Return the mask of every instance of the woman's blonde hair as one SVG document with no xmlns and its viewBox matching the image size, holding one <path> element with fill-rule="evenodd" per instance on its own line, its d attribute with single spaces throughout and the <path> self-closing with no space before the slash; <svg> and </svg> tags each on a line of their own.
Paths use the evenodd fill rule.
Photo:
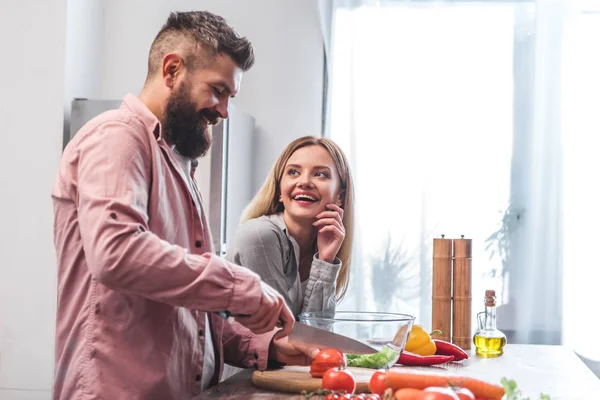
<svg viewBox="0 0 600 400">
<path fill-rule="evenodd" d="M 279 201 L 280 193 L 280 184 L 287 162 L 294 152 L 301 148 L 314 145 L 320 146 L 327 150 L 333 160 L 340 178 L 342 206 L 344 212 L 343 219 L 346 235 L 337 256 L 342 261 L 342 267 L 338 275 L 336 285 L 336 298 L 338 302 L 342 300 L 347 290 L 350 270 L 351 252 L 353 239 L 354 205 L 354 195 L 352 178 L 348 162 L 345 155 L 339 146 L 330 139 L 311 136 L 306 136 L 297 139 L 290 143 L 279 156 L 259 191 L 244 211 L 241 219 L 242 223 L 250 219 L 257 218 L 264 215 L 271 215 L 284 211 L 284 205 Z"/>
</svg>

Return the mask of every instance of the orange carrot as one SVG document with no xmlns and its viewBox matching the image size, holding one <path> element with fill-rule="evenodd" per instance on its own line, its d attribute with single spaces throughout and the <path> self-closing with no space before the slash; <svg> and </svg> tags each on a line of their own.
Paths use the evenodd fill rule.
<svg viewBox="0 0 600 400">
<path fill-rule="evenodd" d="M 409 388 L 404 388 L 398 390 L 394 392 L 394 398 L 397 400 L 418 400 L 422 398 L 424 392 L 423 391 L 419 389 Z"/>
<path fill-rule="evenodd" d="M 386 386 L 395 390 L 406 388 L 425 389 L 432 386 L 453 386 L 466 388 L 472 391 L 476 397 L 481 397 L 492 400 L 500 400 L 504 394 L 504 390 L 502 386 L 492 384 L 476 379 L 468 377 L 408 372 L 396 368 L 392 368 L 385 373 L 385 380 Z"/>
</svg>

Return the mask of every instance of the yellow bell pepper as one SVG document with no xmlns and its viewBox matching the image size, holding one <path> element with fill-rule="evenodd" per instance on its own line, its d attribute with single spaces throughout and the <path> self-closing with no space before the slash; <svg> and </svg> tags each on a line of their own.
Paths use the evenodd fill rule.
<svg viewBox="0 0 600 400">
<path fill-rule="evenodd" d="M 425 331 L 421 325 L 413 325 L 407 341 L 405 345 L 405 350 L 419 355 L 426 356 L 435 354 L 437 349 L 435 344 L 432 340 L 430 334 Z M 441 333 L 440 331 L 433 331 L 432 334 L 436 332 Z"/>
</svg>

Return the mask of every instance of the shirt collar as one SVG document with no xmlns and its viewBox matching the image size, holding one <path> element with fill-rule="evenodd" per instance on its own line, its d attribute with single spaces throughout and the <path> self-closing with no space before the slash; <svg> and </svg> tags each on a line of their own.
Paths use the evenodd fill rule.
<svg viewBox="0 0 600 400">
<path fill-rule="evenodd" d="M 297 265 L 299 265 L 299 261 L 300 251 L 299 246 L 297 242 L 289 233 L 283 217 L 283 212 L 278 213 L 266 216 L 270 220 L 279 228 L 283 231 L 290 242 L 294 251 L 295 256 Z"/>
<path fill-rule="evenodd" d="M 148 131 L 152 132 L 159 142 L 162 138 L 162 128 L 159 120 L 148 108 L 139 98 L 130 93 L 128 93 L 123 99 L 123 103 L 120 108 L 127 108 L 140 119 Z"/>
<path fill-rule="evenodd" d="M 289 234 L 287 230 L 287 226 L 286 225 L 283 217 L 283 213 L 279 212 L 281 213 L 278 213 L 266 216 L 266 218 L 267 218 L 273 222 L 276 226 L 286 233 L 286 234 L 289 238 Z"/>
</svg>

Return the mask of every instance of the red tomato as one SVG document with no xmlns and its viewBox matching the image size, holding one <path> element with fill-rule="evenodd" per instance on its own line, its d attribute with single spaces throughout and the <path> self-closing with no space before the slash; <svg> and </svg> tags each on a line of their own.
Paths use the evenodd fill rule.
<svg viewBox="0 0 600 400">
<path fill-rule="evenodd" d="M 377 394 L 371 394 L 367 395 L 367 396 L 365 400 L 380 400 L 380 396 Z"/>
<path fill-rule="evenodd" d="M 454 390 L 460 400 L 475 400 L 475 396 L 474 395 L 469 389 L 465 388 L 460 388 Z"/>
<path fill-rule="evenodd" d="M 361 393 L 361 394 L 356 395 L 351 399 L 358 400 L 366 400 L 366 395 Z"/>
<path fill-rule="evenodd" d="M 344 355 L 341 351 L 331 348 L 321 350 L 313 360 L 310 367 L 310 372 L 313 377 L 323 377 L 323 375 L 328 369 L 335 368 L 340 366 L 345 367 L 346 365 L 346 359 Z"/>
<path fill-rule="evenodd" d="M 356 387 L 356 383 L 355 379 L 353 375 L 349 370 L 342 368 L 334 368 L 326 371 L 323 376 L 322 381 L 322 388 L 324 389 L 336 391 L 344 391 L 350 394 L 354 393 Z"/>
<path fill-rule="evenodd" d="M 325 400 L 339 400 L 339 395 L 334 393 L 329 393 L 325 398 Z"/>
<path fill-rule="evenodd" d="M 393 398 L 397 400 L 421 400 L 424 392 L 422 390 L 413 388 L 403 388 L 396 391 Z"/>
<path fill-rule="evenodd" d="M 372 376 L 369 383 L 368 387 L 371 392 L 382 396 L 385 392 L 386 386 L 384 378 L 385 378 L 385 373 L 381 371 L 376 371 Z"/>
<path fill-rule="evenodd" d="M 452 388 L 448 387 L 430 387 L 425 389 L 423 395 L 422 400 L 460 400 L 459 398 Z"/>
</svg>

